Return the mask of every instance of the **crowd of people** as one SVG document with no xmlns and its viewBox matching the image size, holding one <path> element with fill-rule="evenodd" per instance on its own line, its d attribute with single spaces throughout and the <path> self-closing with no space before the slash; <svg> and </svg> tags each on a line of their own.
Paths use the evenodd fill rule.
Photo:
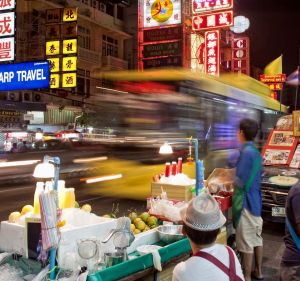
<svg viewBox="0 0 300 281">
<path fill-rule="evenodd" d="M 221 211 L 217 202 L 212 196 L 205 192 L 190 201 L 187 208 L 182 211 L 183 231 L 188 238 L 192 249 L 192 256 L 187 260 L 178 264 L 173 271 L 173 281 L 185 281 L 208 280 L 217 281 L 264 280 L 262 269 L 263 245 L 262 233 L 263 221 L 261 216 L 262 210 L 261 180 L 262 166 L 262 160 L 259 152 L 253 143 L 258 131 L 258 125 L 256 121 L 249 119 L 242 119 L 239 126 L 238 135 L 241 145 L 240 154 L 236 166 L 235 186 L 232 201 L 232 217 L 235 230 L 236 250 L 240 255 L 240 261 L 235 252 L 230 247 L 216 243 L 217 237 L 225 223 L 226 219 Z M 280 268 L 279 281 L 300 281 L 300 183 L 290 189 L 286 204 L 286 234 L 284 238 L 285 246 Z"/>
</svg>

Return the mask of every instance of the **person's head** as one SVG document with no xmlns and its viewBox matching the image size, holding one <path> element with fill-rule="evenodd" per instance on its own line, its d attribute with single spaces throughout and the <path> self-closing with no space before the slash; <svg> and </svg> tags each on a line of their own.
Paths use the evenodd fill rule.
<svg viewBox="0 0 300 281">
<path fill-rule="evenodd" d="M 226 219 L 220 209 L 217 201 L 210 195 L 206 193 L 201 193 L 200 195 L 193 199 L 189 202 L 187 208 L 182 211 L 181 215 L 183 222 L 183 231 L 194 245 L 201 246 L 209 245 L 215 242 L 218 235 L 221 227 L 226 223 Z"/>
<path fill-rule="evenodd" d="M 240 142 L 243 143 L 249 141 L 253 141 L 255 138 L 258 132 L 258 123 L 254 120 L 245 118 L 240 121 L 238 135 Z"/>
</svg>

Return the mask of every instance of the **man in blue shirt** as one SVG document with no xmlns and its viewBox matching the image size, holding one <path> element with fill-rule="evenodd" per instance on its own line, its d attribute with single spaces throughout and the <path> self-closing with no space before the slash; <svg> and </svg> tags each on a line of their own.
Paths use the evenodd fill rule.
<svg viewBox="0 0 300 281">
<path fill-rule="evenodd" d="M 262 269 L 263 243 L 262 236 L 261 237 L 263 221 L 261 217 L 262 206 L 261 185 L 261 164 L 259 164 L 257 171 L 254 178 L 251 183 L 250 187 L 246 193 L 244 198 L 242 211 L 240 219 L 236 229 L 236 239 L 237 249 L 242 255 L 242 264 L 246 281 L 251 281 L 251 276 L 257 280 L 263 280 Z M 260 154 L 254 145 L 254 140 L 258 131 L 258 125 L 256 121 L 249 119 L 243 119 L 240 123 L 238 134 L 238 137 L 242 145 L 240 156 L 237 163 L 235 186 L 239 188 L 245 188 L 247 182 L 249 181 L 250 175 L 254 168 L 256 162 L 261 163 L 261 158 Z M 252 268 L 253 254 L 255 254 L 255 265 L 253 273 Z"/>
</svg>

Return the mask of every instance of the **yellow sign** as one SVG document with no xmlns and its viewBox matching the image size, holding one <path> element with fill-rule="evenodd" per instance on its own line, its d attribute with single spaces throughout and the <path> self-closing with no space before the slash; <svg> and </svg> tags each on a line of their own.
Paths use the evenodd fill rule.
<svg viewBox="0 0 300 281">
<path fill-rule="evenodd" d="M 67 40 L 63 40 L 63 54 L 72 54 L 77 53 L 77 39 L 71 39 Z"/>
<path fill-rule="evenodd" d="M 159 0 L 155 0 L 157 1 L 154 1 L 151 7 L 151 15 L 154 20 L 160 23 L 165 22 L 170 19 L 173 14 L 173 4 L 171 0 L 163 0 L 165 1 Z"/>
<path fill-rule="evenodd" d="M 76 87 L 77 85 L 77 76 L 76 72 L 74 73 L 63 73 L 62 76 L 62 87 L 65 88 L 72 87 Z"/>
<path fill-rule="evenodd" d="M 46 55 L 59 55 L 60 53 L 60 41 L 50 41 L 46 42 Z"/>
<path fill-rule="evenodd" d="M 64 8 L 63 13 L 63 20 L 64 22 L 77 21 L 77 8 Z"/>
<path fill-rule="evenodd" d="M 48 59 L 50 66 L 50 72 L 59 72 L 60 70 L 59 60 L 61 59 L 57 58 L 51 58 L 49 59 Z"/>
<path fill-rule="evenodd" d="M 62 71 L 76 71 L 77 69 L 77 57 L 63 57 L 63 60 Z"/>
<path fill-rule="evenodd" d="M 50 88 L 59 88 L 60 80 L 60 75 L 58 74 L 51 74 L 50 77 Z"/>
</svg>

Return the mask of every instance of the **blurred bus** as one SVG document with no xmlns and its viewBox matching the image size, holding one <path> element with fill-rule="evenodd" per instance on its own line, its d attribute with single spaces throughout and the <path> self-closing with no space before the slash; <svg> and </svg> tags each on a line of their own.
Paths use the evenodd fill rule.
<svg viewBox="0 0 300 281">
<path fill-rule="evenodd" d="M 278 118 L 287 112 L 287 108 L 271 98 L 271 94 L 267 86 L 252 78 L 244 75 L 225 75 L 220 78 L 207 77 L 201 74 L 183 70 L 150 70 L 152 71 L 137 72 L 133 71 L 121 72 L 93 73 L 95 77 L 101 78 L 103 84 L 98 87 L 101 94 L 101 111 L 97 115 L 100 127 L 110 127 L 117 135 L 116 142 L 110 141 L 106 143 L 106 148 L 113 157 L 127 161 L 136 161 L 137 165 L 152 165 L 174 160 L 179 156 L 188 156 L 188 142 L 185 146 L 181 140 L 191 136 L 199 140 L 199 158 L 204 160 L 206 177 L 217 167 L 226 167 L 231 156 L 235 154 L 239 146 L 236 132 L 240 120 L 247 117 L 258 121 L 260 129 L 257 139 L 257 146 L 262 148 L 270 132 L 275 125 Z M 158 147 L 165 141 L 174 142 L 176 155 L 167 159 L 157 155 Z M 151 178 L 148 174 L 148 180 L 146 184 L 150 185 Z"/>
</svg>

